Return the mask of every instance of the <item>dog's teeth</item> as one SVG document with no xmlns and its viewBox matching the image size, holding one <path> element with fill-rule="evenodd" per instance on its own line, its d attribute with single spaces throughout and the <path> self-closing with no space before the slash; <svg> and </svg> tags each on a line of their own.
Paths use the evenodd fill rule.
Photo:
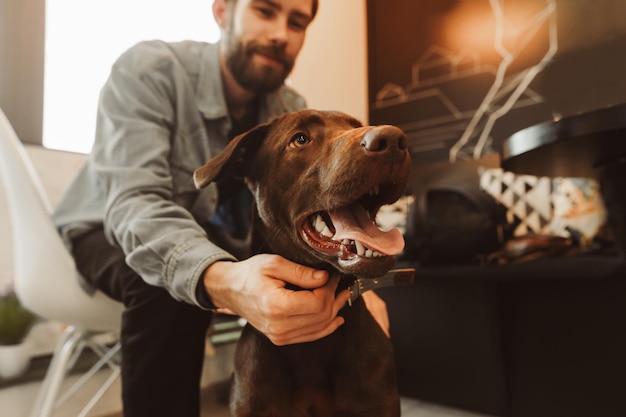
<svg viewBox="0 0 626 417">
<path fill-rule="evenodd" d="M 355 245 L 357 250 L 357 255 L 362 256 L 365 254 L 365 246 L 359 241 L 355 241 Z"/>
<path fill-rule="evenodd" d="M 348 246 L 346 245 L 350 245 L 352 241 L 349 239 L 343 239 L 342 244 Z"/>
<path fill-rule="evenodd" d="M 381 253 L 372 249 L 368 248 L 362 243 L 358 241 L 354 241 L 354 244 L 357 250 L 357 254 L 360 256 L 365 256 L 363 257 L 370 258 L 382 257 L 385 256 Z"/>
<path fill-rule="evenodd" d="M 323 219 L 322 219 L 321 215 L 318 214 L 316 218 L 315 217 L 314 227 L 317 232 L 320 233 L 325 229 L 323 228 L 327 228 L 327 226 Z"/>
<path fill-rule="evenodd" d="M 316 231 L 322 235 L 322 236 L 331 238 L 335 235 L 334 234 L 323 219 L 321 215 L 318 214 L 315 219 L 313 225 Z"/>
<path fill-rule="evenodd" d="M 384 256 L 383 254 L 377 251 L 370 249 L 366 248 L 365 255 L 365 257 L 370 258 L 375 258 Z"/>
</svg>

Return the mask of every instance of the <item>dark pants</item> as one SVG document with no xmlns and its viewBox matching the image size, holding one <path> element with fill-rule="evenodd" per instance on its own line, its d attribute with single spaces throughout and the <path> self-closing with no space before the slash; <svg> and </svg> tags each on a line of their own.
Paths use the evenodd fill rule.
<svg viewBox="0 0 626 417">
<path fill-rule="evenodd" d="M 200 412 L 199 388 L 203 364 L 206 332 L 211 320 L 212 314 L 195 306 L 174 300 L 165 289 L 147 284 L 125 262 L 123 252 L 106 241 L 102 230 L 97 230 L 79 238 L 73 244 L 73 254 L 79 271 L 87 281 L 111 297 L 125 304 L 121 327 L 122 359 L 122 397 L 125 417 L 198 417 Z"/>
</svg>

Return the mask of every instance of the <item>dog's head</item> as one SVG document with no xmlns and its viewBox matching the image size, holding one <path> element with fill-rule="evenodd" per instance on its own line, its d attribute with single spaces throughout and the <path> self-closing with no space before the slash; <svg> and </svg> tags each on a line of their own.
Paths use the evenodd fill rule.
<svg viewBox="0 0 626 417">
<path fill-rule="evenodd" d="M 394 265 L 396 255 L 404 249 L 404 239 L 398 230 L 383 232 L 375 224 L 375 217 L 380 207 L 394 202 L 404 193 L 411 166 L 406 137 L 400 129 L 392 126 L 362 126 L 359 121 L 343 113 L 303 110 L 278 117 L 233 139 L 221 153 L 194 172 L 194 180 L 198 189 L 212 182 L 234 177 L 244 178 L 255 198 L 258 218 L 255 224 L 255 233 L 260 232 L 267 246 L 274 252 L 296 262 L 312 266 L 330 264 L 343 273 L 366 277 L 375 277 L 383 274 Z"/>
</svg>

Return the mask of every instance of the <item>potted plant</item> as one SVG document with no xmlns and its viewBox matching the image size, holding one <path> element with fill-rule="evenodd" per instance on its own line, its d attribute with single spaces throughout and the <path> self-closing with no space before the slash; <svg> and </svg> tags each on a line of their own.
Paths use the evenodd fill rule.
<svg viewBox="0 0 626 417">
<path fill-rule="evenodd" d="M 9 379 L 21 375 L 25 370 L 30 361 L 30 350 L 28 346 L 24 341 L 27 335 L 37 320 L 37 316 L 22 306 L 14 291 L 12 289 L 0 293 L 0 378 Z"/>
</svg>

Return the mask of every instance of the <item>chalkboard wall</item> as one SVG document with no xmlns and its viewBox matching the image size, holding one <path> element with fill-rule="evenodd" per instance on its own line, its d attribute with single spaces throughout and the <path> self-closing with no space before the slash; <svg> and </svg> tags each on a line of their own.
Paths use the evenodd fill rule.
<svg viewBox="0 0 626 417">
<path fill-rule="evenodd" d="M 421 162 L 455 161 L 479 158 L 497 152 L 501 140 L 519 129 L 553 118 L 582 112 L 626 101 L 626 1 L 620 0 L 392 0 L 368 0 L 368 45 L 369 119 L 372 124 L 391 123 L 401 126 L 409 136 L 414 159 Z"/>
</svg>

